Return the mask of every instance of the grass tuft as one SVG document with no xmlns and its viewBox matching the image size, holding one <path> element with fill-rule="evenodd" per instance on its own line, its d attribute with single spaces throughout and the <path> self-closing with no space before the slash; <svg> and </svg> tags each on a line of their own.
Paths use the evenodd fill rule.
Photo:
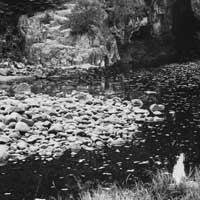
<svg viewBox="0 0 200 200">
<path fill-rule="evenodd" d="M 189 177 L 187 181 L 178 186 L 176 186 L 173 179 L 171 174 L 159 170 L 156 174 L 152 176 L 152 180 L 150 184 L 136 183 L 133 188 L 122 188 L 115 185 L 111 187 L 106 189 L 100 186 L 97 189 L 85 192 L 80 195 L 80 199 L 83 200 L 139 200 L 200 200 L 200 171 L 196 169 L 193 175 Z"/>
</svg>

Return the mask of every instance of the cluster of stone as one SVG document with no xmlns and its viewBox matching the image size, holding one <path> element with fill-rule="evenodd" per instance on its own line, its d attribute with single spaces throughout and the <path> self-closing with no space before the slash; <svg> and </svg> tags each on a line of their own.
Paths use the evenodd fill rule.
<svg viewBox="0 0 200 200">
<path fill-rule="evenodd" d="M 47 95 L 24 94 L 11 97 L 4 95 L 0 96 L 0 147 L 1 151 L 0 160 L 4 160 L 9 157 L 11 160 L 24 159 L 28 156 L 35 154 L 39 154 L 42 158 L 49 159 L 62 155 L 62 153 L 68 149 L 75 153 L 82 149 L 89 150 L 93 150 L 97 148 L 101 148 L 107 145 L 113 145 L 118 146 L 122 145 L 128 140 L 132 140 L 138 128 L 137 124 L 135 122 L 136 113 L 132 111 L 131 103 L 121 101 L 119 98 L 109 99 L 106 100 L 102 97 L 92 97 L 91 95 L 84 93 L 77 93 L 75 92 L 70 95 L 66 95 L 66 98 L 51 97 Z"/>
<path fill-rule="evenodd" d="M 28 85 L 24 83 L 15 88 L 16 96 L 10 97 L 3 93 L 0 96 L 0 158 L 1 163 L 6 160 L 23 160 L 28 156 L 38 154 L 41 158 L 49 160 L 60 156 L 67 150 L 71 150 L 71 154 L 76 154 L 82 149 L 90 151 L 108 146 L 121 146 L 128 142 L 132 142 L 138 131 L 138 123 L 146 121 L 153 122 L 162 121 L 163 118 L 156 116 L 163 113 L 155 113 L 155 116 L 151 116 L 149 110 L 141 108 L 144 104 L 139 100 L 126 101 L 116 97 L 108 99 L 102 96 L 95 97 L 87 93 L 73 91 L 71 94 L 68 94 L 64 97 L 54 97 L 43 94 L 34 94 L 30 92 Z M 20 94 L 19 90 L 25 93 Z"/>
</svg>

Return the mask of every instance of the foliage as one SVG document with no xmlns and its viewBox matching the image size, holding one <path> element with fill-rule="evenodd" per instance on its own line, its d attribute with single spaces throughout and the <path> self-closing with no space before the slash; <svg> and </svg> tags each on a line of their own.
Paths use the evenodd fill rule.
<svg viewBox="0 0 200 200">
<path fill-rule="evenodd" d="M 100 26 L 102 22 L 102 17 L 103 11 L 101 7 L 101 5 L 98 0 L 79 0 L 77 5 L 75 8 L 73 13 L 70 18 L 70 26 L 72 30 L 72 33 L 77 34 L 82 34 L 87 33 L 91 31 L 93 26 L 97 27 L 101 27 Z"/>
<path fill-rule="evenodd" d="M 108 6 L 112 8 L 110 14 L 110 19 L 112 19 L 115 25 L 116 24 L 117 24 L 123 20 L 123 22 L 128 23 L 130 18 L 140 18 L 146 15 L 147 10 L 148 10 L 143 0 L 108 0 L 107 5 Z"/>
</svg>

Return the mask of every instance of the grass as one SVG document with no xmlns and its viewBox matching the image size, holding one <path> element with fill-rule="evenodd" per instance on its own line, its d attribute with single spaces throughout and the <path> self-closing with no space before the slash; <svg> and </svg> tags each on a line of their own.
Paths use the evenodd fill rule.
<svg viewBox="0 0 200 200">
<path fill-rule="evenodd" d="M 152 176 L 152 182 L 147 184 L 140 183 L 136 183 L 133 188 L 122 188 L 116 185 L 114 185 L 108 189 L 104 188 L 100 186 L 96 189 L 87 191 L 81 194 L 80 197 L 81 200 L 200 200 L 200 171 L 195 169 L 194 175 L 190 176 L 187 181 L 179 186 L 175 186 L 173 179 L 170 173 L 166 173 L 162 171 L 158 171 L 156 175 Z M 191 186 L 195 182 L 195 187 Z"/>
</svg>

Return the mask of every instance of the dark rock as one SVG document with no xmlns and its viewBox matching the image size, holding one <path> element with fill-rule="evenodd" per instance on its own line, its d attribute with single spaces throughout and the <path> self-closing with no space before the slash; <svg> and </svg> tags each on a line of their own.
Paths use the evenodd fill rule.
<svg viewBox="0 0 200 200">
<path fill-rule="evenodd" d="M 30 119 L 22 118 L 20 121 L 25 123 L 30 126 L 33 126 L 34 125 L 34 121 Z"/>
</svg>

